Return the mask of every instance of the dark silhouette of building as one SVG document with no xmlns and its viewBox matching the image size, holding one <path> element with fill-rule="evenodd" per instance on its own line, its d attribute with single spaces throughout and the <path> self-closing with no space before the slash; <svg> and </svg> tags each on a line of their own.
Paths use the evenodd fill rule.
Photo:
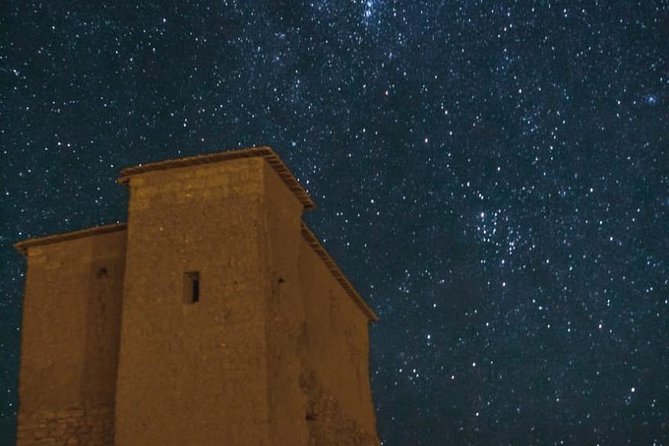
<svg viewBox="0 0 669 446">
<path fill-rule="evenodd" d="M 118 182 L 129 186 L 128 222 L 22 241 L 14 246 L 28 258 L 23 311 L 18 430 L 19 446 L 50 444 L 115 445 L 357 445 L 378 444 L 369 379 L 368 323 L 377 319 L 301 218 L 304 209 L 313 209 L 315 204 L 271 148 L 260 147 L 146 164 L 123 170 Z"/>
</svg>

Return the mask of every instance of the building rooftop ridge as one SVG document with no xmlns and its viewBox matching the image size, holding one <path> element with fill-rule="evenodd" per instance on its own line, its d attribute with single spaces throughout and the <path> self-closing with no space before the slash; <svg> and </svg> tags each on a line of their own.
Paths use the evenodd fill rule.
<svg viewBox="0 0 669 446">
<path fill-rule="evenodd" d="M 304 209 L 309 210 L 317 208 L 315 204 L 304 187 L 300 184 L 277 153 L 268 145 L 238 149 L 230 149 L 193 156 L 169 159 L 135 166 L 122 169 L 117 181 L 121 184 L 128 184 L 132 176 L 152 171 L 165 170 L 202 164 L 206 164 L 242 158 L 263 157 L 269 165 L 278 175 L 303 205 Z"/>
<path fill-rule="evenodd" d="M 112 223 L 108 224 L 98 225 L 86 228 L 70 231 L 46 235 L 47 236 L 30 237 L 14 244 L 13 247 L 21 254 L 26 255 L 28 248 L 65 241 L 96 235 L 108 233 L 117 231 L 126 230 L 128 224 L 124 223 Z"/>
<path fill-rule="evenodd" d="M 322 244 L 316 236 L 303 220 L 301 223 L 301 231 L 305 240 L 312 248 L 338 282 L 355 303 L 367 317 L 370 322 L 374 322 L 379 320 L 378 315 L 372 310 L 350 282 Z"/>
</svg>

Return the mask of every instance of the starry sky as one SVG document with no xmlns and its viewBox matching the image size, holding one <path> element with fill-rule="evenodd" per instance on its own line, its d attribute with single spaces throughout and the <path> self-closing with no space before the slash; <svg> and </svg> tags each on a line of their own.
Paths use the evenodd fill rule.
<svg viewBox="0 0 669 446">
<path fill-rule="evenodd" d="M 10 245 L 24 238 L 126 220 L 126 190 L 114 182 L 121 168 L 151 161 L 262 144 L 272 145 L 306 187 L 320 208 L 304 217 L 381 319 L 371 330 L 371 376 L 380 436 L 384 445 L 499 444 L 669 444 L 669 1 L 401 1 L 381 0 L 117 2 L 8 0 L 0 6 L 0 266 L 4 283 L 0 292 L 0 444 L 13 444 L 16 411 L 21 299 L 26 264 Z"/>
</svg>

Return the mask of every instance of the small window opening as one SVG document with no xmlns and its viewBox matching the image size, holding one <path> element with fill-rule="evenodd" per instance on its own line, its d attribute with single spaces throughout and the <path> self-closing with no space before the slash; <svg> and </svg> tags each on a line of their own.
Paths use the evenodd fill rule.
<svg viewBox="0 0 669 446">
<path fill-rule="evenodd" d="M 199 300 L 200 283 L 199 272 L 185 272 L 184 275 L 184 303 L 189 304 L 197 303 Z"/>
</svg>

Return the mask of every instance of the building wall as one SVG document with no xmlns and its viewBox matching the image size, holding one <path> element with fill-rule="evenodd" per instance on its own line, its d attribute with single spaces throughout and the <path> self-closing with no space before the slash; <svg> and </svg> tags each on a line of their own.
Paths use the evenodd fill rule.
<svg viewBox="0 0 669 446">
<path fill-rule="evenodd" d="M 23 319 L 21 335 L 21 364 L 19 384 L 20 403 L 17 436 L 19 446 L 51 444 L 68 444 L 109 445 L 113 440 L 113 412 L 125 250 L 125 231 L 117 231 L 28 248 L 27 255 L 28 266 L 23 305 Z"/>
<path fill-rule="evenodd" d="M 130 178 L 127 262 L 116 401 L 116 444 L 197 445 L 243 444 L 264 445 L 269 443 L 269 423 L 266 345 L 266 296 L 261 255 L 264 219 L 262 182 L 264 159 L 244 158 L 218 163 L 147 172 Z M 183 304 L 183 274 L 189 271 L 200 271 L 200 301 L 194 304 Z"/>
<path fill-rule="evenodd" d="M 369 384 L 367 318 L 303 237 L 301 226 L 303 204 L 262 157 L 254 157 L 138 173 L 129 178 L 130 196 L 127 230 L 89 236 L 28 248 L 28 270 L 24 306 L 18 445 L 47 444 L 133 445 L 138 444 L 183 445 L 363 445 L 378 444 Z M 199 302 L 185 303 L 186 272 L 199 273 Z"/>
<path fill-rule="evenodd" d="M 270 422 L 270 436 L 274 445 L 308 445 L 309 434 L 306 419 L 306 397 L 300 385 L 300 376 L 306 360 L 306 347 L 304 343 L 305 313 L 301 292 L 300 272 L 298 268 L 299 260 L 299 247 L 302 241 L 301 228 L 301 219 L 303 206 L 273 170 L 265 164 L 264 173 L 265 198 L 264 209 L 266 233 L 265 240 L 266 246 L 261 250 L 266 259 L 262 264 L 267 265 L 267 271 L 262 275 L 266 280 L 268 302 L 266 318 L 267 355 Z"/>
<path fill-rule="evenodd" d="M 302 240 L 300 247 L 299 267 L 306 325 L 305 336 L 308 363 L 302 374 L 303 385 L 308 401 L 308 415 L 311 445 L 367 445 L 378 444 L 375 415 L 372 401 L 369 374 L 368 320 L 306 241 Z"/>
</svg>

